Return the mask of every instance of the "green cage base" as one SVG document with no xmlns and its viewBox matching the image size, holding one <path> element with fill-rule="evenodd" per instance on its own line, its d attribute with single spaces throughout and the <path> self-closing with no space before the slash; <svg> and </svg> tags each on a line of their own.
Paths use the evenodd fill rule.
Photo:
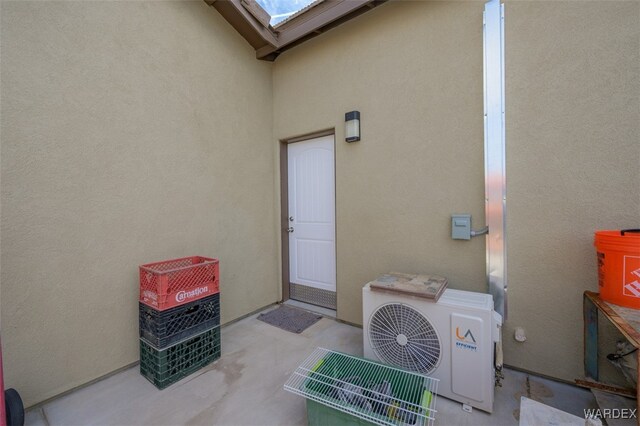
<svg viewBox="0 0 640 426">
<path fill-rule="evenodd" d="M 307 399 L 306 401 L 307 413 L 307 424 L 310 426 L 328 426 L 326 425 L 339 426 L 347 425 L 354 426 L 364 426 L 375 425 L 375 424 L 359 418 L 352 415 L 335 409 L 313 400 Z"/>
<path fill-rule="evenodd" d="M 321 348 L 317 348 L 293 373 L 284 386 L 285 390 L 306 397 L 308 425 L 368 425 L 372 424 L 394 426 L 401 425 L 430 426 L 434 423 L 438 380 L 418 373 L 408 371 L 355 356 Z"/>
</svg>

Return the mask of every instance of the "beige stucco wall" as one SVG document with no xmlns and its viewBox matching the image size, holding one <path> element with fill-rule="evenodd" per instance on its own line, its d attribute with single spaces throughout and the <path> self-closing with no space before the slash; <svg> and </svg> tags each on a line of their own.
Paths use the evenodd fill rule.
<svg viewBox="0 0 640 426">
<path fill-rule="evenodd" d="M 592 232 L 603 229 L 637 228 L 640 224 L 640 2 L 531 2 L 515 1 L 506 3 L 505 17 L 506 33 L 507 160 L 509 317 L 505 331 L 505 350 L 507 363 L 571 381 L 582 374 L 582 292 L 587 289 L 598 291 Z M 516 344 L 511 337 L 517 324 L 525 327 L 528 339 L 524 345 Z"/>
<path fill-rule="evenodd" d="M 485 245 L 480 237 L 468 242 L 450 240 L 450 213 L 472 213 L 474 228 L 484 225 L 483 182 L 482 2 L 390 2 L 279 57 L 274 68 L 274 131 L 276 139 L 336 127 L 337 268 L 338 318 L 361 324 L 361 286 L 378 274 L 392 270 L 430 272 L 448 276 L 451 287 L 485 292 Z M 526 2 L 508 2 L 506 12 L 507 155 L 507 234 L 509 297 L 509 317 L 505 327 L 505 363 L 570 381 L 582 374 L 582 291 L 597 289 L 592 233 L 601 228 L 637 227 L 640 214 L 640 137 L 639 2 Z M 356 109 L 362 112 L 362 141 L 352 144 L 344 143 L 344 112 Z M 517 344 L 512 337 L 515 326 L 524 326 L 528 337 L 526 344 Z"/>
<path fill-rule="evenodd" d="M 471 213 L 475 227 L 484 226 L 482 3 L 408 2 L 389 2 L 348 23 L 281 55 L 274 66 L 274 132 L 277 139 L 335 127 L 336 133 L 337 318 L 358 324 L 362 324 L 361 287 L 381 273 L 392 271 L 423 272 L 447 276 L 451 287 L 482 291 L 485 287 L 485 240 L 453 241 L 450 237 L 450 214 Z M 344 142 L 344 113 L 352 110 L 361 111 L 362 141 L 351 144 Z"/>
<path fill-rule="evenodd" d="M 2 105 L 2 209 L 2 338 L 6 385 L 17 388 L 29 406 L 138 360 L 137 264 L 197 254 L 221 258 L 222 323 L 277 301 L 279 290 L 274 221 L 274 190 L 271 64 L 256 61 L 253 49 L 205 2 L 19 2 L 2 2 Z"/>
</svg>

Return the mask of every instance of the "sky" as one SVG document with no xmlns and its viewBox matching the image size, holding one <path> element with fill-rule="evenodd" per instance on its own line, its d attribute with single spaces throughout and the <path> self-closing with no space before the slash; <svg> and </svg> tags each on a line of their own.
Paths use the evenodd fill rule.
<svg viewBox="0 0 640 426">
<path fill-rule="evenodd" d="M 256 0 L 258 4 L 266 10 L 272 17 L 270 24 L 274 25 L 285 19 L 290 15 L 300 10 L 313 2 L 315 0 Z M 279 15 L 285 15 L 283 16 L 277 16 Z"/>
</svg>

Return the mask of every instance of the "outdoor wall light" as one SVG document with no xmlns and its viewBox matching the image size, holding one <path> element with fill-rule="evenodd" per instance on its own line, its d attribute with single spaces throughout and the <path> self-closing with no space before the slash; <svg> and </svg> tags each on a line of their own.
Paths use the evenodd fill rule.
<svg viewBox="0 0 640 426">
<path fill-rule="evenodd" d="M 352 111 L 345 114 L 345 136 L 346 142 L 355 142 L 360 140 L 360 111 Z"/>
</svg>

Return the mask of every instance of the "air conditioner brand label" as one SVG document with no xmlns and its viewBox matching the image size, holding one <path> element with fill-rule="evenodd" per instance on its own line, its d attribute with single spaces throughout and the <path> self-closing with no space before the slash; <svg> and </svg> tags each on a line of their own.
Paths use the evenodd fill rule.
<svg viewBox="0 0 640 426">
<path fill-rule="evenodd" d="M 204 294 L 208 293 L 209 289 L 208 286 L 204 286 L 192 290 L 186 291 L 181 291 L 176 294 L 175 299 L 178 302 L 183 302 L 190 299 L 197 297 Z"/>
<path fill-rule="evenodd" d="M 489 387 L 492 392 L 492 387 L 486 385 L 490 380 L 489 376 L 491 367 L 492 349 L 487 338 L 490 334 L 489 325 L 480 317 L 464 313 L 452 312 L 450 316 L 451 356 L 451 389 L 453 393 L 465 399 L 478 402 L 487 401 Z"/>
<path fill-rule="evenodd" d="M 455 330 L 456 347 L 467 350 L 474 351 L 478 351 L 477 342 L 470 328 L 465 331 L 461 332 L 460 327 L 456 327 Z"/>
</svg>

